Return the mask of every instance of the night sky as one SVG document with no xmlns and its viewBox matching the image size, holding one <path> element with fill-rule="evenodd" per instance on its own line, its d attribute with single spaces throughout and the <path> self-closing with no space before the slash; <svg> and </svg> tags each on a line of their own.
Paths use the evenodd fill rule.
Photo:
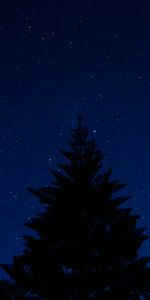
<svg viewBox="0 0 150 300">
<path fill-rule="evenodd" d="M 150 0 L 128 0 L 124 1 L 100 0 L 40 0 L 22 0 L 1 2 L 0 13 L 0 262 L 10 262 L 13 255 L 19 255 L 23 249 L 23 242 L 22 235 L 26 232 L 31 232 L 22 226 L 28 219 L 43 209 L 36 199 L 27 190 L 27 186 L 36 187 L 44 186 L 53 181 L 49 169 L 57 169 L 57 164 L 63 160 L 58 148 L 67 148 L 67 140 L 70 130 L 76 123 L 76 116 L 78 112 L 82 112 L 85 124 L 89 126 L 91 133 L 95 136 L 98 146 L 106 155 L 104 162 L 104 168 L 113 167 L 113 176 L 128 185 L 123 193 L 132 196 L 128 203 L 134 211 L 142 216 L 140 224 L 145 225 L 150 234 L 150 108 Z M 150 255 L 150 242 L 146 241 L 140 252 L 145 255 Z"/>
</svg>

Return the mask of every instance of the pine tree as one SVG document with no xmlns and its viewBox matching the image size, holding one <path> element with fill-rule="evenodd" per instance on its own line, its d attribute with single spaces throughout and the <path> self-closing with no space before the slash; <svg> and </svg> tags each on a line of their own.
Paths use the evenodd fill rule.
<svg viewBox="0 0 150 300">
<path fill-rule="evenodd" d="M 123 204 L 127 201 L 129 197 L 121 196 L 119 191 L 127 185 L 111 179 L 112 170 L 102 171 L 102 161 L 104 156 L 101 151 L 97 149 L 95 139 L 90 140 L 88 128 L 83 126 L 81 116 L 79 116 L 76 129 L 72 129 L 70 137 L 68 141 L 71 148 L 70 151 L 59 150 L 68 161 L 66 164 L 59 164 L 59 170 L 55 171 L 53 169 L 54 180 L 50 186 L 36 189 L 29 188 L 30 192 L 37 197 L 46 208 L 44 212 L 40 213 L 25 224 L 29 228 L 35 231 L 38 235 L 38 237 L 31 235 L 24 236 L 25 244 L 25 249 L 23 254 L 17 257 L 14 257 L 12 265 L 2 265 L 2 267 L 7 273 L 11 279 L 9 283 L 6 282 L 3 288 L 4 292 L 7 290 L 6 286 L 9 286 L 9 300 L 19 300 L 28 299 L 51 300 L 59 299 L 69 300 L 87 300 L 91 299 L 108 300 L 114 299 L 131 300 L 150 299 L 150 270 L 147 264 L 150 259 L 146 257 L 139 257 L 139 250 L 142 243 L 148 238 L 145 232 L 145 228 L 137 227 L 137 220 L 141 217 L 132 213 L 132 208 L 126 208 Z M 117 196 L 113 196 L 117 192 Z"/>
</svg>

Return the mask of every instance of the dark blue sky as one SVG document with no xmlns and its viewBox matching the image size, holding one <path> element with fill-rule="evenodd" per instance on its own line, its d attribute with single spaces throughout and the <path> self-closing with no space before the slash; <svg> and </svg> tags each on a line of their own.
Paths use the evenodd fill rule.
<svg viewBox="0 0 150 300">
<path fill-rule="evenodd" d="M 45 185 L 51 182 L 50 168 L 57 168 L 57 164 L 62 159 L 58 149 L 66 147 L 68 134 L 71 127 L 75 125 L 76 115 L 80 110 L 83 114 L 85 121 L 96 138 L 98 145 L 106 155 L 104 162 L 104 167 L 112 167 L 116 178 L 123 182 L 128 183 L 126 193 L 132 196 L 128 204 L 138 213 L 142 215 L 141 224 L 147 225 L 147 232 L 150 233 L 150 119 L 150 2 L 145 0 L 127 1 L 73 0 L 49 1 L 41 0 L 9 1 L 2 2 L 0 12 L 0 188 L 1 192 L 0 203 L 0 262 L 10 261 L 11 257 L 20 253 L 22 249 L 22 235 L 25 231 L 22 224 L 37 212 L 42 209 L 35 198 L 26 191 L 27 186 L 37 187 Z M 141 252 L 150 256 L 150 245 L 147 241 Z"/>
</svg>

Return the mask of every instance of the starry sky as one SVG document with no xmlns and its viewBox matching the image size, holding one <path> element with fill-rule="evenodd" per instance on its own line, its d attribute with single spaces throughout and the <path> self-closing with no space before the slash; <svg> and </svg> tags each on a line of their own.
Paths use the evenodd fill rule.
<svg viewBox="0 0 150 300">
<path fill-rule="evenodd" d="M 115 1 L 109 0 L 35 0 L 8 0 L 1 2 L 0 15 L 0 246 L 0 262 L 10 262 L 13 255 L 19 255 L 23 248 L 23 240 L 22 236 L 27 230 L 22 226 L 27 220 L 43 209 L 34 197 L 27 190 L 28 186 L 36 187 L 43 186 L 50 183 L 52 179 L 50 172 L 51 168 L 56 169 L 58 164 L 62 159 L 59 148 L 67 148 L 67 140 L 70 130 L 76 123 L 76 116 L 78 112 L 82 112 L 85 121 L 97 141 L 98 146 L 106 155 L 104 162 L 104 168 L 112 167 L 114 177 L 127 184 L 125 193 L 132 196 L 128 203 L 134 211 L 142 216 L 140 223 L 148 228 L 146 232 L 150 234 L 150 103 L 150 2 L 146 0 Z M 148 240 L 141 249 L 141 254 L 150 255 L 150 244 Z"/>
</svg>

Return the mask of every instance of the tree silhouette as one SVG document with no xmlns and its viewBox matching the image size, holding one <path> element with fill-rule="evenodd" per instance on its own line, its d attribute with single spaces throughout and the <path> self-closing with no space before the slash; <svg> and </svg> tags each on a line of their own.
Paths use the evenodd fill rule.
<svg viewBox="0 0 150 300">
<path fill-rule="evenodd" d="M 2 267 L 10 277 L 10 282 L 5 281 L 1 283 L 3 294 L 9 294 L 9 300 L 16 299 L 32 299 L 49 300 L 62 299 L 66 300 L 93 299 L 107 300 L 114 299 L 131 300 L 150 299 L 150 270 L 147 265 L 149 258 L 139 256 L 139 250 L 142 243 L 148 238 L 145 233 L 145 228 L 141 228 L 137 226 L 137 220 L 141 217 L 132 213 L 131 208 L 126 208 L 122 205 L 129 197 L 118 195 L 114 197 L 114 193 L 118 192 L 126 185 L 111 179 L 112 170 L 102 171 L 102 161 L 104 156 L 101 151 L 97 149 L 95 139 L 90 139 L 89 136 L 88 128 L 83 126 L 81 115 L 79 115 L 76 128 L 71 130 L 71 134 L 68 142 L 71 147 L 70 151 L 60 150 L 68 162 L 63 164 L 59 164 L 59 170 L 51 172 L 55 178 L 51 185 L 47 187 L 34 189 L 29 188 L 29 191 L 39 199 L 39 201 L 45 205 L 45 211 L 29 221 L 25 225 L 37 233 L 38 237 L 31 235 L 24 236 L 25 244 L 25 249 L 23 254 L 17 257 L 14 257 L 12 265 L 2 265 Z"/>
</svg>

